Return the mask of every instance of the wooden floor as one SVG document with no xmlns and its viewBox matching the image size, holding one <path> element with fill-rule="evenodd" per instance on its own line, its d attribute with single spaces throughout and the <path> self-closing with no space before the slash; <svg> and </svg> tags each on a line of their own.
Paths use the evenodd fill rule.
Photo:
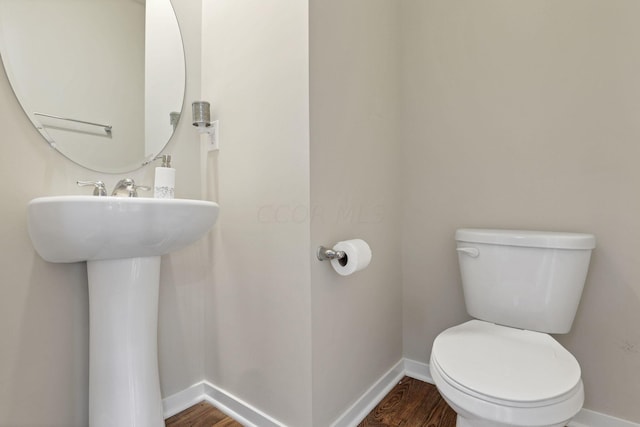
<svg viewBox="0 0 640 427">
<path fill-rule="evenodd" d="M 357 427 L 455 427 L 456 414 L 443 400 L 434 385 L 407 377 L 404 377 L 368 416 Z M 235 421 L 207 403 L 202 402 L 166 420 L 166 427 L 241 427 L 241 424 Z"/>
<path fill-rule="evenodd" d="M 242 427 L 242 425 L 226 415 L 210 404 L 205 402 L 201 402 L 165 420 L 166 427 Z"/>
<path fill-rule="evenodd" d="M 441 397 L 435 386 L 409 377 L 404 377 L 365 419 L 357 427 L 389 427 L 393 426 L 418 427 L 456 427 L 456 414 Z"/>
</svg>

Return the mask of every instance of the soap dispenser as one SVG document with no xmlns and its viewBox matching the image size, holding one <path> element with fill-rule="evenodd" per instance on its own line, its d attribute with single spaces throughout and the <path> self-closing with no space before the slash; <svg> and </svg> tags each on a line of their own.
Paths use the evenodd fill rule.
<svg viewBox="0 0 640 427">
<path fill-rule="evenodd" d="M 156 159 L 162 159 L 162 165 L 155 168 L 154 191 L 154 198 L 172 199 L 174 198 L 175 180 L 176 169 L 171 167 L 171 155 L 164 155 L 156 157 Z"/>
</svg>

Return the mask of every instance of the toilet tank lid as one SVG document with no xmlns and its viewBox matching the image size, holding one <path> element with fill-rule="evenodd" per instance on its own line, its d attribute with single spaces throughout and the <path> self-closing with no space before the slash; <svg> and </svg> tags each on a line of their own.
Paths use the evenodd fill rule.
<svg viewBox="0 0 640 427">
<path fill-rule="evenodd" d="M 458 229 L 455 234 L 455 239 L 460 242 L 494 244 L 498 245 L 566 249 L 591 249 L 595 248 L 595 235 L 584 233 L 557 232 L 522 230 L 492 229 L 476 229 L 466 228 L 464 229 Z"/>
</svg>

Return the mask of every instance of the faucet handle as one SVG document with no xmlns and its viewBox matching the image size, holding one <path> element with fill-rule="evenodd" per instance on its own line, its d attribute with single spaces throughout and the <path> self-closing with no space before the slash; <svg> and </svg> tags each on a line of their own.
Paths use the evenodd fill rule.
<svg viewBox="0 0 640 427">
<path fill-rule="evenodd" d="M 151 187 L 147 186 L 139 185 L 134 185 L 134 189 L 136 190 L 149 191 L 151 190 Z"/>
<path fill-rule="evenodd" d="M 93 195 L 96 196 L 107 196 L 107 193 L 105 185 L 103 181 L 79 181 L 78 179 L 77 184 L 79 186 L 93 186 L 94 188 Z"/>
</svg>

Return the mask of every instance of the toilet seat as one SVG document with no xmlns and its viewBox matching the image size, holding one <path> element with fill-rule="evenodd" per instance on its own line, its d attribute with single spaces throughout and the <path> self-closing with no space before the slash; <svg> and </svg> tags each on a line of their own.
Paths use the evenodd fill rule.
<svg viewBox="0 0 640 427">
<path fill-rule="evenodd" d="M 578 388 L 582 390 L 581 373 L 579 365 L 575 358 L 555 340 L 547 334 L 506 327 L 479 320 L 472 320 L 442 332 L 434 341 L 431 362 L 438 371 L 442 379 L 459 391 L 479 399 L 504 406 L 519 407 L 536 407 L 548 405 L 563 401 L 576 394 Z"/>
</svg>

